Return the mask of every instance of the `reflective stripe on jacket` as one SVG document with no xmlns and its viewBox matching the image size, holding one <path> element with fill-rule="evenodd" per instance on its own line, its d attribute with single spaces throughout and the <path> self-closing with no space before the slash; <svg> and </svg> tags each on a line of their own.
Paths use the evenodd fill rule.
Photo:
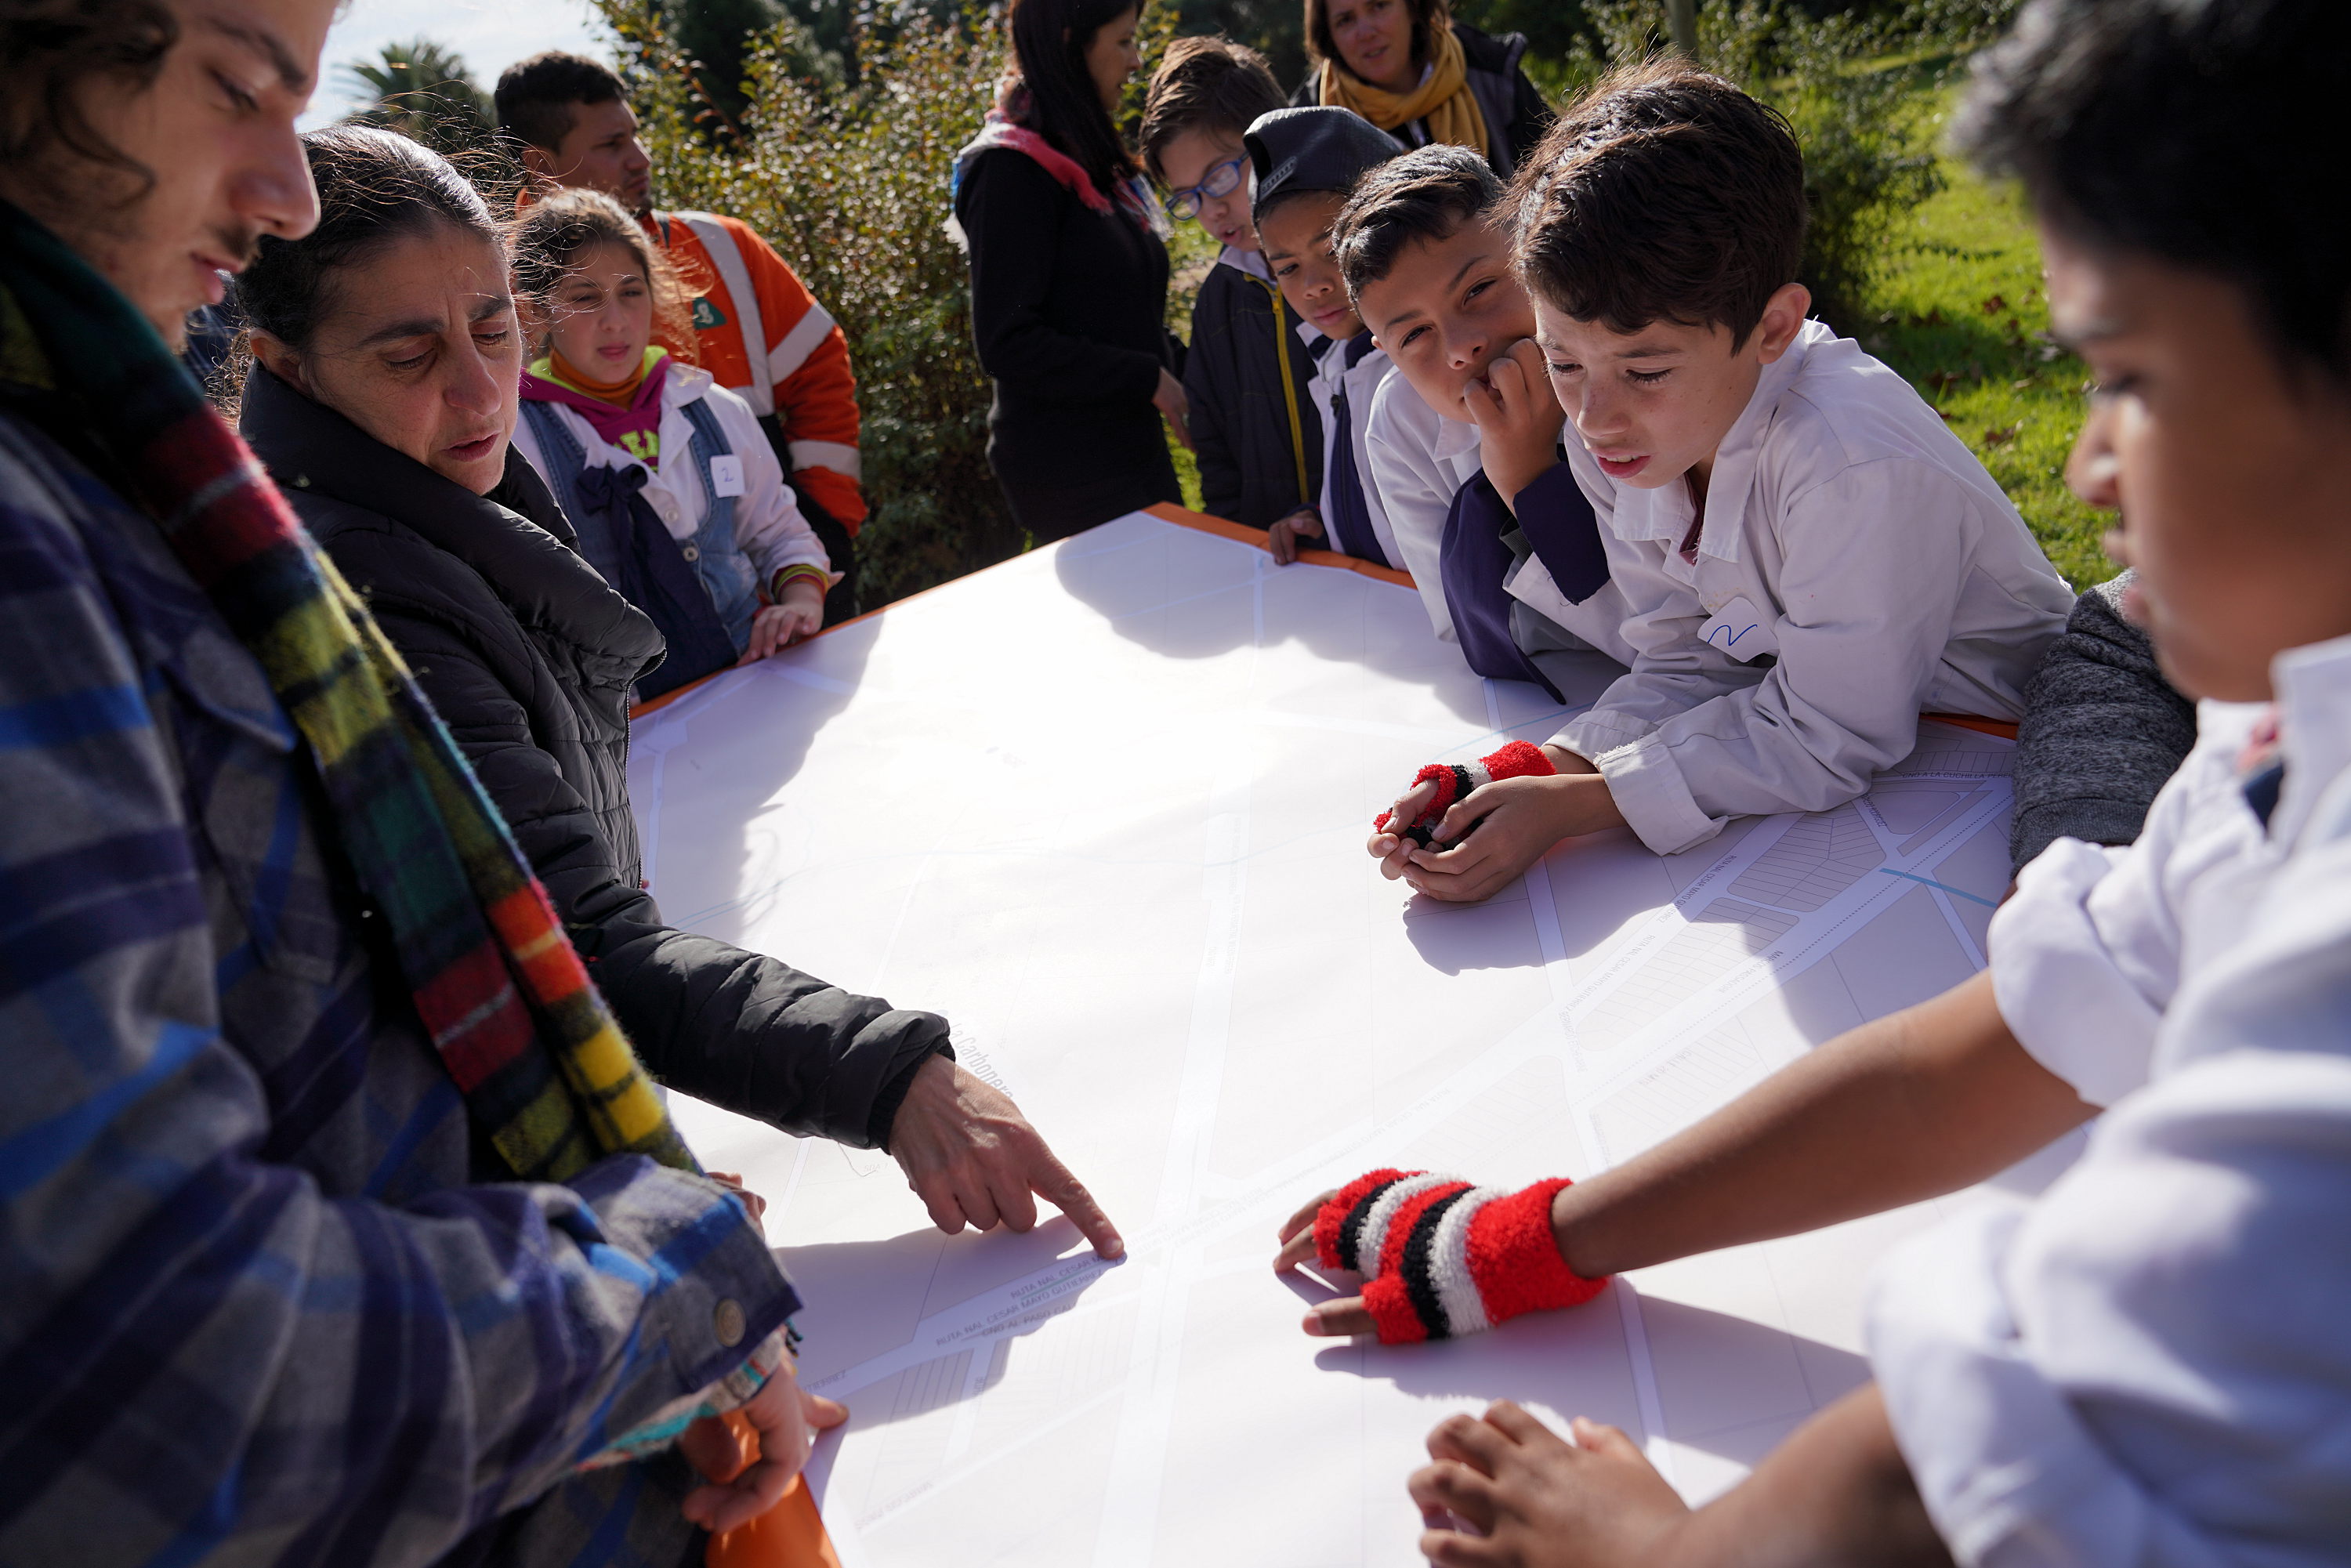
<svg viewBox="0 0 2351 1568">
<path fill-rule="evenodd" d="M 778 458 L 828 512 L 854 534 L 867 513 L 860 487 L 860 411 L 845 335 L 794 271 L 768 244 L 740 220 L 706 212 L 655 213 L 643 221 L 648 234 L 664 246 L 692 297 L 695 343 L 662 345 L 710 371 L 718 383 L 743 397 L 759 417 L 776 416 L 784 440 Z"/>
</svg>

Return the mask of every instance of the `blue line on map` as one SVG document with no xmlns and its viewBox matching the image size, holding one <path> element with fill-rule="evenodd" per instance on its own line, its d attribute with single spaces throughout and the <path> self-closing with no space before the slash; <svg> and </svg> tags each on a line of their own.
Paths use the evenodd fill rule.
<svg viewBox="0 0 2351 1568">
<path fill-rule="evenodd" d="M 1914 873 L 1881 867 L 1880 871 L 1886 874 L 1896 876 L 1938 889 L 1948 894 L 1992 908 L 1999 907 L 1998 901 L 1981 896 Z"/>
</svg>

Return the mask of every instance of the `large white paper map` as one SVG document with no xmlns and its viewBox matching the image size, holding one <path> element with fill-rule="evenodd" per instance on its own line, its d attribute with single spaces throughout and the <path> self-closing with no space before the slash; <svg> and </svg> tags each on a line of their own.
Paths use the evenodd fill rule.
<svg viewBox="0 0 2351 1568">
<path fill-rule="evenodd" d="M 1862 801 L 1825 814 L 1742 822 L 1697 851 L 1660 860 L 1621 833 L 1570 844 L 1507 894 L 1475 907 L 1433 904 L 1383 879 L 1362 848 L 1371 821 L 1423 762 L 1478 757 L 1510 736 L 1547 739 L 1563 713 L 1536 688 L 1474 678 L 1408 591 L 1137 515 L 955 583 L 694 693 L 638 727 L 632 775 L 652 887 L 673 922 L 778 955 L 840 984 L 949 1016 L 965 1062 L 1007 1087 L 1126 1232 L 1130 1258 L 1104 1268 L 1058 1218 L 1029 1237 L 940 1237 L 887 1155 L 797 1139 L 684 1101 L 678 1118 L 707 1165 L 745 1173 L 805 1297 L 803 1380 L 851 1405 L 852 1425 L 820 1445 L 810 1476 L 845 1562 L 877 1566 L 1417 1563 L 1405 1479 L 1440 1416 L 1509 1395 L 1558 1423 L 1582 1413 L 1627 1427 L 1693 1500 L 1725 1487 L 1807 1414 L 1863 1381 L 1857 1305 L 1874 1258 L 1933 1215 L 1931 1206 L 1645 1271 L 1579 1311 L 1517 1322 L 1471 1341 L 1405 1349 L 1307 1339 L 1297 1321 L 1325 1286 L 1269 1270 L 1278 1222 L 1303 1199 L 1378 1164 L 1448 1169 L 1496 1186 L 1617 1164 L 1844 1029 L 1937 992 L 1980 967 L 1987 922 L 2006 879 L 2007 743 L 1940 725 Z"/>
</svg>

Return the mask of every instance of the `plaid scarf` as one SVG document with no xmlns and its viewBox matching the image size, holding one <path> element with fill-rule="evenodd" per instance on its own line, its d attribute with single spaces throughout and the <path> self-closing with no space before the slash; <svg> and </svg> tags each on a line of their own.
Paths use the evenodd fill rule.
<svg viewBox="0 0 2351 1568">
<path fill-rule="evenodd" d="M 116 487 L 154 519 L 173 552 L 259 663 L 307 745 L 332 808 L 329 821 L 366 895 L 384 919 L 420 1016 L 477 1125 L 519 1178 L 559 1182 L 609 1154 L 640 1153 L 684 1170 L 696 1168 L 495 808 L 370 613 L 309 539 L 242 441 L 210 406 L 148 321 L 53 235 L 15 206 L 0 201 L 0 373 L 49 393 L 117 465 Z"/>
</svg>

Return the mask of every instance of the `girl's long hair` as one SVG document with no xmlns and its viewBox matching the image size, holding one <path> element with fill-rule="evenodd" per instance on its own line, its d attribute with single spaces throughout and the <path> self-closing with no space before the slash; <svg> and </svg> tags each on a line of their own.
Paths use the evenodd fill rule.
<svg viewBox="0 0 2351 1568">
<path fill-rule="evenodd" d="M 1102 26 L 1139 7 L 1139 0 L 1011 0 L 1010 21 L 1015 71 L 1027 97 L 1022 120 L 1084 170 L 1098 190 L 1108 196 L 1120 180 L 1136 174 L 1137 166 L 1100 100 L 1083 56 Z"/>
</svg>

